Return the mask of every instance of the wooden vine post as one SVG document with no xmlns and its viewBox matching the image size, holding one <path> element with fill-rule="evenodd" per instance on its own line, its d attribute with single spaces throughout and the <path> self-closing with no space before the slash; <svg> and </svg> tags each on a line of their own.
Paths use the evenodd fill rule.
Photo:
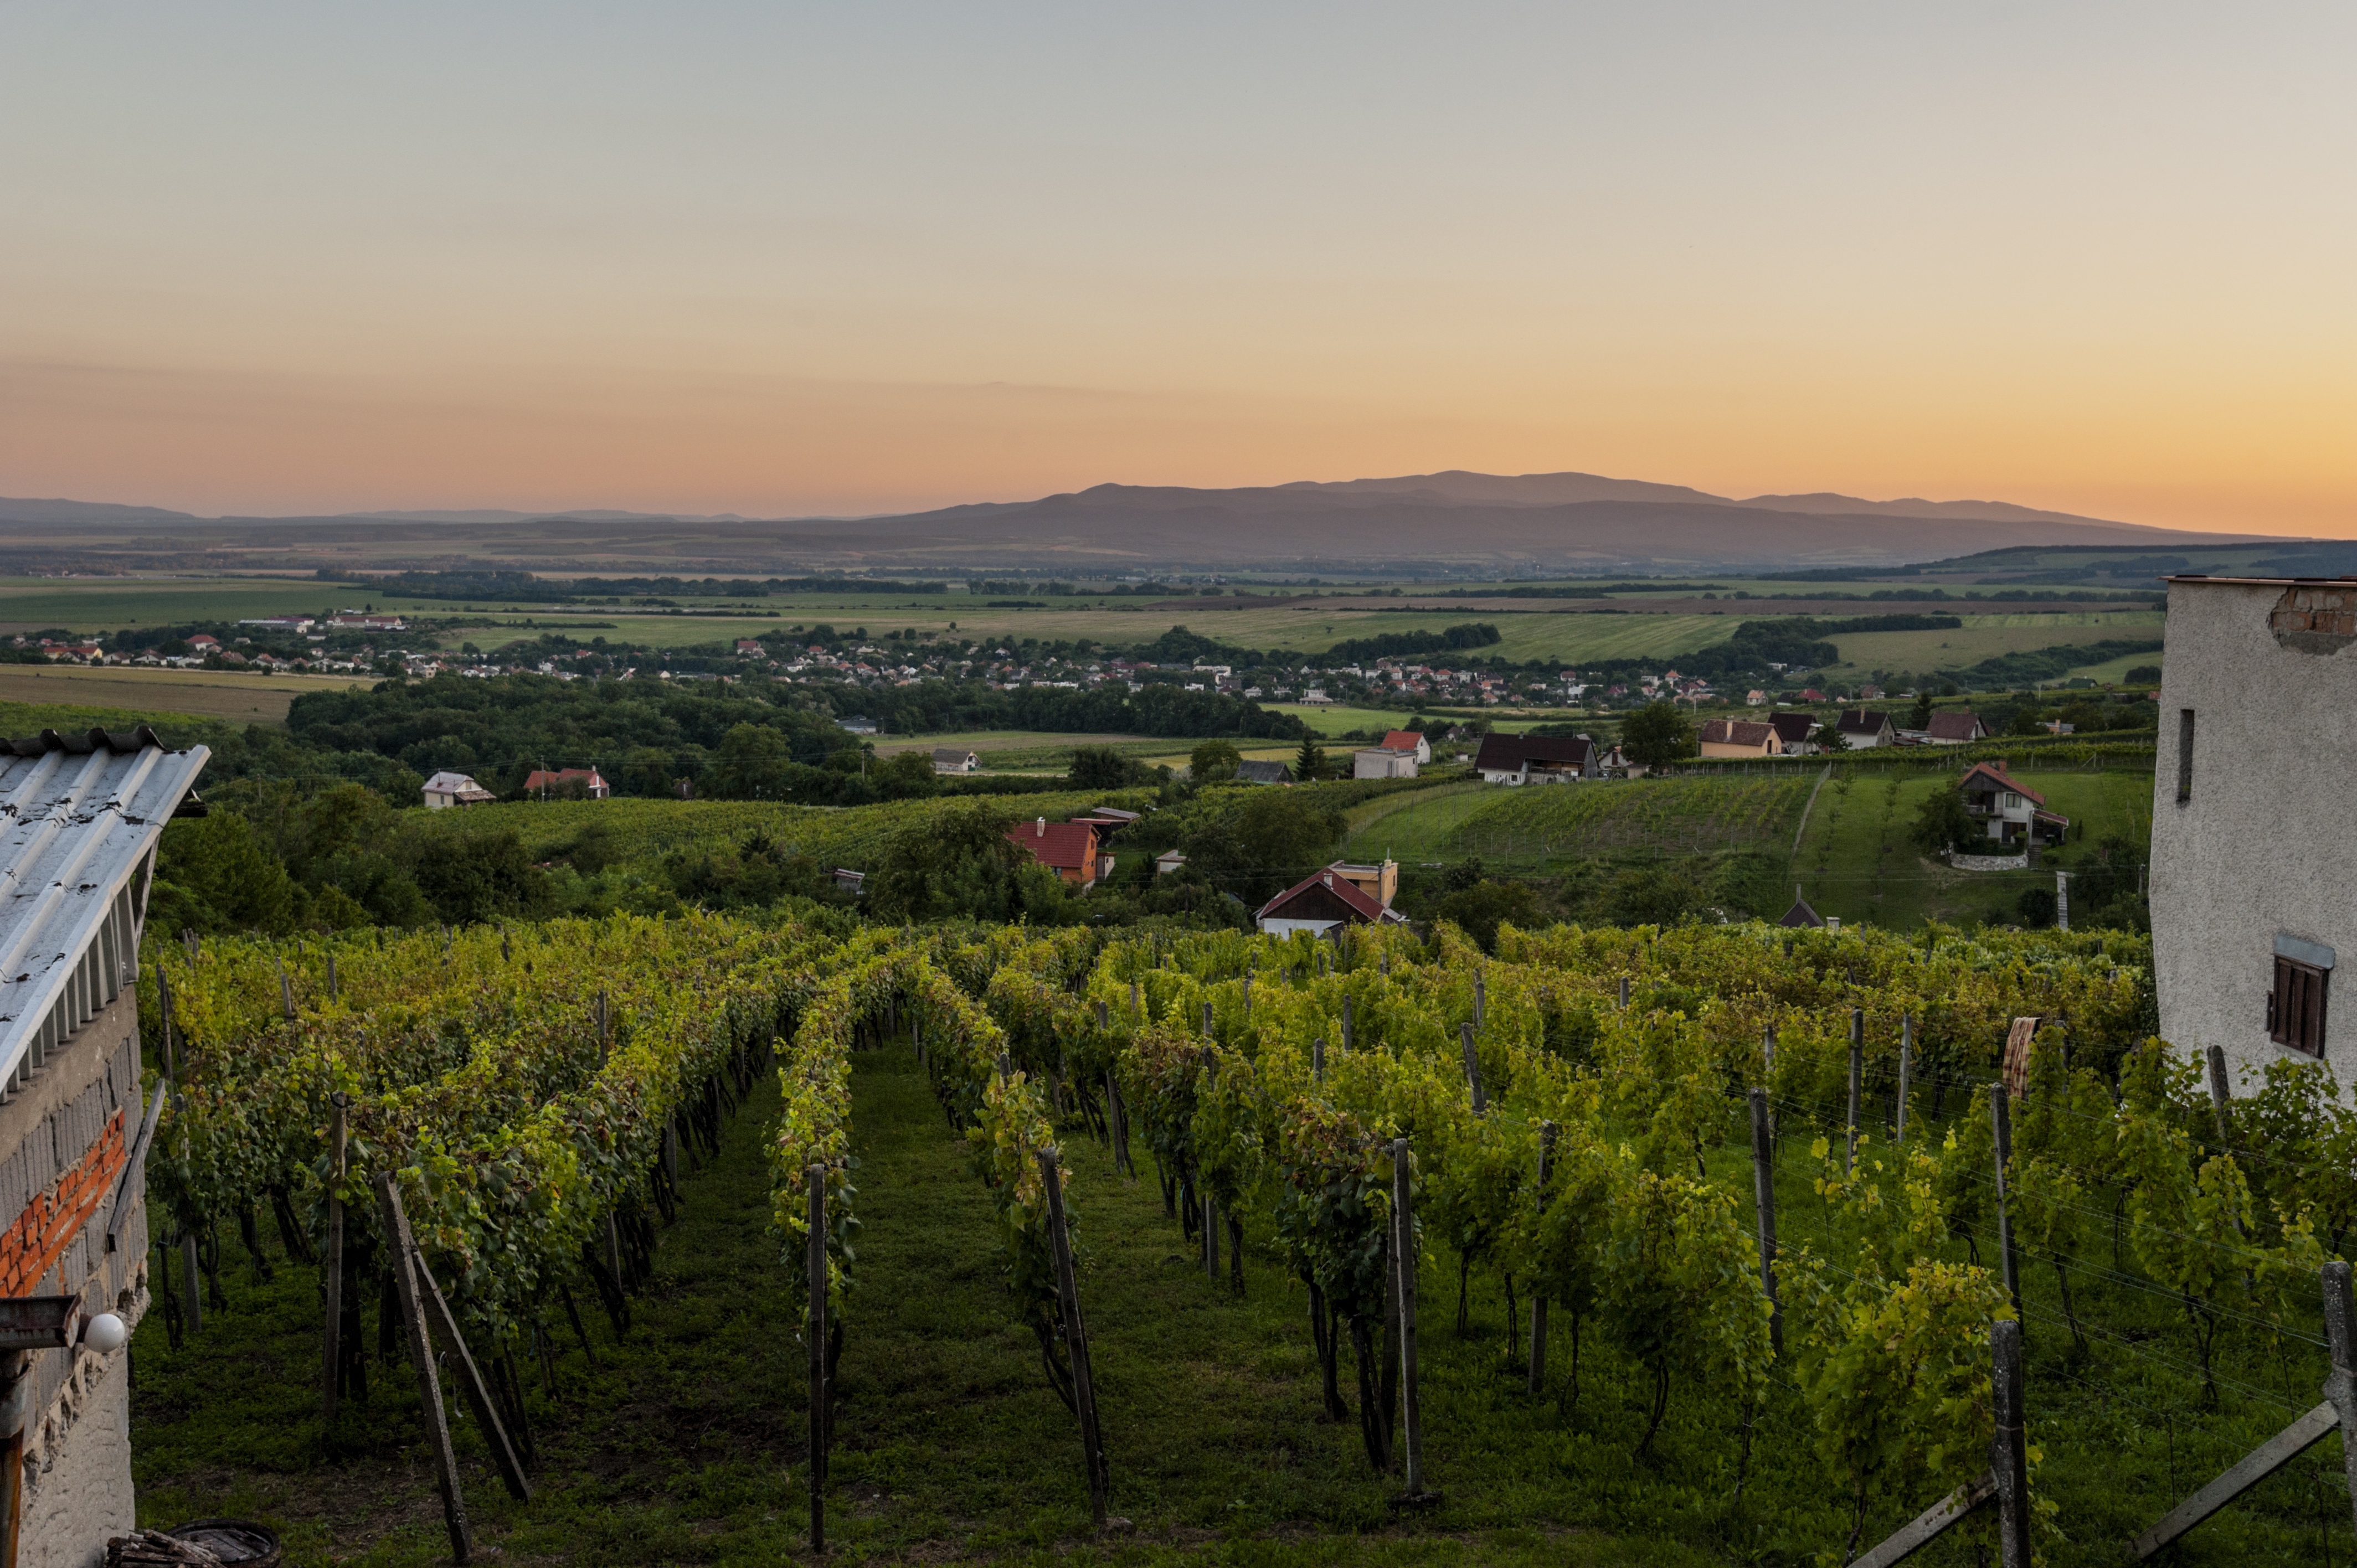
<svg viewBox="0 0 2357 1568">
<path fill-rule="evenodd" d="M 1467 1021 L 1460 1027 L 1460 1036 L 1465 1072 L 1469 1083 L 1473 1112 L 1476 1116 L 1486 1114 L 1487 1104 L 1475 1038 L 1476 1024 Z"/>
<path fill-rule="evenodd" d="M 183 1229 L 180 1240 L 182 1272 L 182 1290 L 189 1332 L 201 1331 L 203 1313 L 198 1246 L 194 1230 Z M 177 1037 L 174 1004 L 167 976 L 159 962 L 156 968 L 161 1027 L 167 1075 L 177 1095 L 181 1087 L 178 1066 Z M 192 964 L 196 949 L 190 944 Z"/>
<path fill-rule="evenodd" d="M 1527 1390 L 1534 1397 L 1544 1392 L 1548 1317 L 1548 1302 L 1543 1290 L 1533 1296 Z M 1539 1130 L 1539 1152 L 1537 1170 L 1537 1202 L 1542 1213 L 1545 1208 L 1555 1150 L 1559 1130 L 1555 1121 L 1542 1121 Z"/>
<path fill-rule="evenodd" d="M 1996 1508 L 2001 1568 L 2032 1568 L 2030 1529 L 2032 1510 L 2029 1482 L 2020 1325 L 2018 1320 L 2000 1320 L 1991 1325 L 1992 1386 L 1996 1423 L 1989 1448 L 1990 1468 L 1954 1490 L 1851 1563 L 1850 1568 L 1891 1568 L 1951 1527 L 1992 1502 Z"/>
<path fill-rule="evenodd" d="M 1900 1022 L 1900 1040 L 1898 1069 L 1898 1081 L 1894 1120 L 1894 1143 L 1903 1143 L 1906 1135 L 1909 1094 L 1910 1090 L 1912 1030 L 1910 1015 L 1902 1015 Z"/>
<path fill-rule="evenodd" d="M 1403 1444 L 1405 1492 L 1396 1502 L 1404 1507 L 1425 1507 L 1438 1503 L 1441 1495 L 1426 1490 L 1422 1464 L 1422 1431 L 1418 1384 L 1417 1305 L 1418 1258 L 1414 1222 L 1409 1140 L 1394 1139 L 1394 1210 L 1402 1380 Z"/>
<path fill-rule="evenodd" d="M 342 1353 L 340 1339 L 342 1307 L 344 1234 L 345 1222 L 342 1187 L 347 1172 L 348 1114 L 349 1096 L 339 1090 L 331 1095 L 329 1180 L 328 1202 L 326 1250 L 326 1318 L 323 1350 L 323 1409 L 326 1426 L 332 1428 L 337 1415 Z"/>
<path fill-rule="evenodd" d="M 2010 1162 L 2010 1096 L 2007 1083 L 2001 1080 L 1992 1084 L 1991 1090 L 1997 1227 L 2002 1281 L 2018 1318 L 2021 1312 L 2018 1251 L 2010 1220 L 2007 1168 Z"/>
<path fill-rule="evenodd" d="M 394 1280 L 413 1363 L 417 1375 L 425 1433 L 433 1455 L 455 1563 L 465 1565 L 472 1559 L 470 1533 L 434 1354 L 422 1309 L 406 1222 L 401 1212 L 393 1174 L 381 1171 L 375 1180 L 390 1254 L 388 1262 Z"/>
<path fill-rule="evenodd" d="M 1341 1047 L 1346 1055 L 1354 1048 L 1353 1015 L 1352 998 L 1346 993 L 1343 999 L 1341 1019 Z"/>
<path fill-rule="evenodd" d="M 2018 1318 L 1995 1322 L 1991 1329 L 1995 1430 L 1991 1442 L 1991 1467 L 1995 1480 L 2001 1568 L 2033 1568 L 2023 1372 L 2022 1324 Z"/>
<path fill-rule="evenodd" d="M 2207 1048 L 2208 1086 L 2212 1099 L 2218 1138 L 2222 1147 L 2231 1144 L 2231 1088 L 2224 1057 L 2222 1047 L 2212 1045 Z"/>
<path fill-rule="evenodd" d="M 1859 1134 L 1863 1068 L 1864 1009 L 1854 1007 L 1851 1011 L 1848 1053 L 1847 1111 L 1846 1132 L 1845 1175 L 1854 1174 Z"/>
<path fill-rule="evenodd" d="M 1074 1399 L 1081 1426 L 1094 1529 L 1102 1535 L 1108 1526 L 1109 1472 L 1103 1448 L 1087 1338 L 1081 1312 L 1073 1259 L 1064 1209 L 1058 1151 L 1039 1150 L 1037 1156 L 1045 1187 L 1048 1223 L 1055 1259 L 1067 1349 L 1071 1360 Z"/>
<path fill-rule="evenodd" d="M 826 1249 L 827 1219 L 825 1166 L 814 1163 L 807 1167 L 808 1208 L 807 1275 L 808 1297 L 806 1333 L 808 1345 L 810 1540 L 813 1552 L 825 1552 L 823 1488 L 828 1465 L 827 1444 L 825 1346 L 828 1327 L 827 1307 L 828 1267 Z"/>
<path fill-rule="evenodd" d="M 1782 1355 L 1781 1314 L 1775 1269 L 1778 1254 L 1773 1174 L 1773 1143 L 1766 1090 L 1755 1088 L 1748 1091 L 1755 1180 L 1755 1194 L 1760 1265 L 1763 1291 L 1770 1305 L 1771 1348 L 1778 1357 Z"/>
<path fill-rule="evenodd" d="M 1313 1038 L 1312 1054 L 1313 1082 L 1323 1084 L 1325 1078 L 1325 1063 L 1326 1043 L 1322 1035 Z"/>
</svg>

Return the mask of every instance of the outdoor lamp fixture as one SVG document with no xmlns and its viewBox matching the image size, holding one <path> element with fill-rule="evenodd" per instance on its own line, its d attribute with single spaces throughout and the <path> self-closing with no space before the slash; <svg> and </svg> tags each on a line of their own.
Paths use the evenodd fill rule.
<svg viewBox="0 0 2357 1568">
<path fill-rule="evenodd" d="M 16 1568 L 20 1530 L 25 1429 L 35 1382 L 28 1375 L 34 1350 L 72 1348 L 80 1343 L 102 1355 L 121 1348 L 129 1336 L 124 1318 L 112 1312 L 85 1316 L 80 1295 L 0 1298 L 0 1467 L 5 1467 L 0 1482 L 0 1565 Z"/>
</svg>

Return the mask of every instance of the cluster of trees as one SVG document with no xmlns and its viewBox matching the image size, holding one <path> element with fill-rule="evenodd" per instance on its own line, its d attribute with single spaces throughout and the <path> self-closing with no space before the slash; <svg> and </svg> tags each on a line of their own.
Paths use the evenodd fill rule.
<svg viewBox="0 0 2357 1568">
<path fill-rule="evenodd" d="M 290 709 L 285 735 L 314 757 L 368 757 L 382 788 L 388 765 L 416 779 L 441 768 L 468 772 L 496 792 L 514 792 L 533 769 L 595 764 L 619 795 L 785 800 L 806 804 L 852 805 L 934 792 L 942 787 L 920 751 L 879 761 L 838 720 L 862 711 L 888 731 L 903 734 L 967 729 L 1294 738 L 1308 733 L 1298 719 L 1217 694 L 1152 685 L 1139 692 L 1026 689 L 993 693 L 977 682 L 931 682 L 877 691 L 754 682 L 726 685 L 650 681 L 570 682 L 524 675 L 479 680 L 447 675 L 418 682 L 388 682 L 366 692 L 306 693 Z M 977 779 L 958 787 L 994 789 L 996 781 Z M 1125 765 L 1115 770 L 1124 783 L 1137 779 Z"/>
<path fill-rule="evenodd" d="M 203 818 L 173 821 L 163 832 L 148 917 L 160 931 L 255 931 L 279 936 L 299 929 L 346 929 L 540 918 L 556 912 L 549 878 L 532 865 L 515 829 L 465 824 L 452 828 L 397 811 L 382 796 L 358 784 L 341 784 L 310 794 L 282 781 L 239 790 L 234 807 L 218 806 Z"/>
</svg>

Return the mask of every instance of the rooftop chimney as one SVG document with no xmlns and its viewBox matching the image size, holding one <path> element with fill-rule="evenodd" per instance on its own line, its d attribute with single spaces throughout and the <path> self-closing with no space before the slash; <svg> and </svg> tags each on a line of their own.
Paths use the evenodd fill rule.
<svg viewBox="0 0 2357 1568">
<path fill-rule="evenodd" d="M 1037 821 L 1037 836 L 1044 837 L 1046 825 L 1045 818 L 1041 815 Z"/>
</svg>

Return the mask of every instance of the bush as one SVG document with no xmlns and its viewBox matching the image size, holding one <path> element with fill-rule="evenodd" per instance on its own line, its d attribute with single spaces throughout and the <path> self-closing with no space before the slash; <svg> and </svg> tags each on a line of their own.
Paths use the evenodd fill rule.
<svg viewBox="0 0 2357 1568">
<path fill-rule="evenodd" d="M 2161 667 L 2158 665 L 2140 665 L 2129 669 L 2122 679 L 2125 684 L 2151 686 L 2160 682 L 2163 674 Z"/>
<path fill-rule="evenodd" d="M 1967 852 L 1986 838 L 1986 828 L 1967 811 L 1961 791 L 1951 787 L 1935 789 L 1919 811 L 1911 834 L 1914 843 L 1933 855 L 1947 851 Z"/>
<path fill-rule="evenodd" d="M 2017 901 L 2016 909 L 2021 924 L 2029 928 L 2050 927 L 2054 923 L 2058 908 L 2057 897 L 2052 889 L 2041 886 L 2025 889 Z"/>
</svg>

